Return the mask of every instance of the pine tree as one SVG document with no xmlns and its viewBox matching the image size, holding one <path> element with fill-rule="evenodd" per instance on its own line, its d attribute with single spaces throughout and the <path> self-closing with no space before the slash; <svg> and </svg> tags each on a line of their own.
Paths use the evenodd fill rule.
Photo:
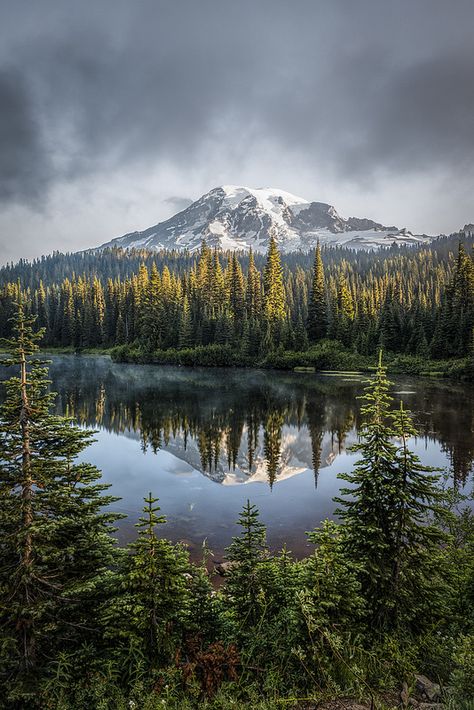
<svg viewBox="0 0 474 710">
<path fill-rule="evenodd" d="M 124 318 L 120 309 L 118 316 L 116 324 L 116 328 L 114 342 L 115 345 L 120 345 L 126 343 L 126 332 Z"/>
<path fill-rule="evenodd" d="M 316 250 L 313 271 L 312 287 L 308 307 L 307 331 L 310 342 L 316 342 L 326 336 L 327 332 L 328 320 L 324 273 L 324 268 L 322 260 L 320 247 L 318 242 Z"/>
<path fill-rule="evenodd" d="M 436 508 L 440 495 L 432 469 L 422 466 L 418 458 L 408 450 L 407 438 L 415 433 L 411 420 L 403 409 L 396 415 L 390 411 L 389 384 L 380 354 L 377 372 L 365 391 L 362 413 L 365 417 L 361 442 L 352 448 L 362 454 L 353 471 L 338 476 L 352 485 L 341 490 L 342 498 L 335 499 L 341 507 L 337 512 L 343 521 L 347 551 L 355 563 L 361 565 L 361 583 L 374 629 L 384 630 L 400 623 L 421 624 L 419 594 L 425 594 L 425 603 L 434 605 L 438 600 L 435 577 L 431 578 L 431 593 L 428 582 L 427 569 L 432 574 L 436 555 L 436 543 L 440 537 L 439 532 L 427 523 L 429 516 Z M 401 447 L 395 443 L 395 437 L 401 438 Z"/>
<path fill-rule="evenodd" d="M 441 531 L 434 522 L 435 515 L 439 514 L 444 495 L 438 484 L 439 479 L 438 470 L 422 464 L 418 456 L 408 448 L 408 440 L 418 435 L 409 412 L 405 410 L 401 401 L 399 410 L 392 415 L 394 432 L 399 442 L 397 453 L 397 475 L 391 486 L 392 498 L 390 502 L 391 512 L 391 532 L 393 539 L 391 554 L 392 567 L 391 578 L 390 622 L 392 626 L 410 624 L 418 629 L 427 623 L 426 615 L 442 615 L 444 608 L 444 599 L 447 595 L 443 580 L 439 578 L 440 564 L 440 548 L 445 539 Z"/>
<path fill-rule="evenodd" d="M 281 263 L 281 258 L 276 243 L 275 238 L 271 235 L 264 273 L 264 313 L 267 321 L 270 325 L 272 333 L 272 338 L 278 340 L 281 326 L 285 319 L 285 292 L 283 282 L 283 273 Z"/>
<path fill-rule="evenodd" d="M 337 322 L 336 337 L 346 346 L 350 345 L 352 336 L 352 326 L 355 315 L 354 304 L 350 288 L 346 278 L 341 274 L 338 284 L 337 297 Z"/>
<path fill-rule="evenodd" d="M 362 441 L 354 446 L 354 450 L 361 453 L 361 459 L 357 462 L 353 471 L 347 474 L 340 474 L 340 478 L 351 484 L 351 489 L 340 489 L 343 496 L 351 496 L 350 500 L 338 498 L 334 499 L 343 507 L 337 511 L 346 526 L 348 554 L 358 563 L 363 564 L 362 583 L 374 621 L 385 624 L 386 600 L 389 595 L 390 573 L 389 512 L 387 501 L 387 482 L 396 478 L 397 460 L 397 449 L 392 440 L 394 430 L 390 426 L 390 409 L 389 384 L 380 354 L 379 365 L 375 376 L 365 389 L 364 404 L 361 411 L 366 420 L 361 430 Z"/>
<path fill-rule="evenodd" d="M 218 251 L 215 248 L 208 280 L 209 288 L 207 294 L 207 296 L 211 310 L 214 309 L 218 311 L 223 307 L 226 301 L 226 289 L 224 276 L 221 265 Z"/>
<path fill-rule="evenodd" d="M 75 309 L 72 285 L 68 278 L 63 284 L 61 297 L 62 315 L 61 338 L 61 345 L 69 345 L 73 342 L 75 326 Z"/>
<path fill-rule="evenodd" d="M 246 301 L 247 315 L 249 320 L 254 319 L 259 317 L 261 313 L 262 299 L 261 289 L 260 274 L 255 265 L 254 255 L 252 249 L 250 249 L 249 254 L 247 278 L 246 291 Z"/>
<path fill-rule="evenodd" d="M 91 304 L 92 310 L 92 324 L 91 344 L 101 346 L 104 342 L 104 331 L 105 303 L 103 289 L 100 281 L 96 276 L 92 283 L 92 300 Z"/>
<path fill-rule="evenodd" d="M 241 267 L 234 251 L 230 264 L 229 287 L 229 299 L 234 328 L 234 332 L 236 336 L 240 335 L 242 330 L 242 325 L 245 309 L 245 297 L 243 276 Z"/>
<path fill-rule="evenodd" d="M 438 331 L 436 335 L 436 342 L 433 349 L 435 355 L 451 356 L 456 355 L 466 355 L 468 352 L 472 327 L 474 326 L 474 267 L 472 259 L 468 256 L 462 243 L 460 242 L 454 272 L 452 278 L 446 289 L 442 306 L 439 316 Z"/>
<path fill-rule="evenodd" d="M 225 345 L 230 343 L 233 334 L 234 322 L 232 315 L 226 307 L 216 319 L 216 324 L 214 336 L 214 341 L 216 344 Z"/>
<path fill-rule="evenodd" d="M 261 566 L 268 558 L 268 549 L 266 543 L 266 533 L 265 526 L 260 522 L 258 509 L 248 500 L 239 516 L 238 524 L 241 528 L 241 533 L 239 537 L 234 537 L 230 546 L 227 551 L 228 557 L 233 564 L 228 579 L 225 591 L 231 601 L 237 619 L 242 628 L 251 629 L 257 621 L 261 612 L 260 595 L 262 587 Z"/>
<path fill-rule="evenodd" d="M 307 329 L 305 329 L 303 319 L 301 313 L 299 313 L 296 324 L 293 334 L 292 343 L 294 350 L 299 351 L 303 351 L 307 350 L 309 345 L 309 341 L 307 333 Z"/>
<path fill-rule="evenodd" d="M 75 646 L 94 637 L 93 612 L 114 557 L 114 542 L 110 534 L 116 516 L 103 509 L 115 499 L 102 494 L 108 486 L 98 483 L 101 474 L 91 465 L 74 461 L 91 440 L 91 433 L 76 428 L 71 421 L 48 413 L 54 396 L 48 392 L 47 372 L 42 361 L 34 356 L 43 331 L 34 332 L 34 318 L 25 316 L 23 304 L 20 300 L 13 322 L 13 338 L 5 342 L 11 354 L 5 363 L 19 369 L 19 376 L 6 381 L 6 399 L 1 409 L 0 438 L 2 453 L 0 495 L 0 623 L 2 638 L 0 661 L 5 686 L 11 694 L 34 706 L 37 686 L 48 660 L 62 648 L 72 651 Z"/>
<path fill-rule="evenodd" d="M 193 347 L 193 339 L 191 313 L 189 303 L 187 296 L 184 296 L 179 330 L 178 339 L 178 347 L 181 349 Z"/>
<path fill-rule="evenodd" d="M 308 534 L 308 540 L 317 547 L 312 555 L 302 563 L 304 586 L 308 589 L 312 607 L 312 623 L 323 629 L 331 624 L 355 633 L 358 623 L 362 622 L 364 605 L 360 580 L 358 578 L 358 566 L 351 557 L 347 555 L 344 536 L 344 527 L 332 521 L 324 520 L 321 526 Z"/>
<path fill-rule="evenodd" d="M 49 324 L 48 319 L 47 303 L 46 292 L 42 280 L 40 282 L 37 294 L 37 321 L 39 329 L 45 328 L 45 334 L 47 333 Z"/>
<path fill-rule="evenodd" d="M 140 327 L 141 339 L 145 348 L 152 352 L 160 346 L 163 326 L 162 319 L 163 306 L 162 302 L 161 283 L 161 279 L 155 264 L 154 264 L 144 290 L 141 307 L 141 323 Z"/>
<path fill-rule="evenodd" d="M 183 620 L 188 612 L 189 592 L 185 575 L 189 565 L 188 555 L 181 545 L 176 545 L 158 536 L 157 527 L 166 523 L 166 518 L 159 514 L 158 500 L 150 492 L 144 500 L 143 512 L 136 526 L 139 537 L 129 545 L 131 553 L 126 560 L 120 592 L 104 612 L 108 637 L 118 640 L 120 646 L 117 652 L 125 673 L 132 673 L 131 658 L 143 658 L 146 665 L 157 668 L 169 661 L 179 643 Z"/>
<path fill-rule="evenodd" d="M 160 341 L 165 349 L 170 346 L 173 337 L 176 333 L 175 300 L 175 286 L 169 268 L 164 266 L 161 276 L 161 284 L 160 305 L 158 311 L 158 318 L 155 322 L 155 327 L 160 335 Z"/>
</svg>

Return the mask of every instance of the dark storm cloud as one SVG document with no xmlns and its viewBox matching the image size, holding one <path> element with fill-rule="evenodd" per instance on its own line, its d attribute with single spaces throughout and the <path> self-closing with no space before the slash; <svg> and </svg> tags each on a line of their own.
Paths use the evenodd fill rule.
<svg viewBox="0 0 474 710">
<path fill-rule="evenodd" d="M 267 126 L 273 118 L 273 131 L 285 145 L 303 146 L 315 156 L 324 157 L 337 172 L 356 180 L 373 172 L 428 171 L 440 168 L 447 171 L 473 168 L 474 138 L 474 49 L 459 46 L 439 56 L 422 57 L 401 66 L 394 65 L 380 48 L 365 50 L 355 57 L 345 55 L 335 60 L 321 82 L 320 77 L 307 80 L 299 92 L 293 93 L 280 111 L 281 97 L 275 95 L 264 110 Z"/>
<path fill-rule="evenodd" d="M 205 160 L 212 145 L 235 159 L 235 151 L 252 153 L 253 147 L 265 139 L 279 151 L 295 151 L 302 163 L 326 168 L 357 183 L 378 172 L 470 169 L 474 138 L 474 45 L 472 38 L 474 3 L 469 1 L 405 0 L 398 2 L 331 0 L 258 0 L 198 0 L 112 1 L 73 3 L 68 0 L 4 2 L 2 8 L 0 63 L 6 68 L 0 76 L 0 200 L 29 201 L 46 192 L 50 185 L 109 170 L 126 172 L 131 166 L 142 166 L 145 171 L 161 161 L 184 165 Z M 236 140 L 236 132 L 249 137 L 243 148 Z"/>
<path fill-rule="evenodd" d="M 0 71 L 0 201 L 8 201 L 13 198 L 28 200 L 35 199 L 41 193 L 48 181 L 51 167 L 43 145 L 42 139 L 27 92 L 20 75 L 15 71 Z"/>
<path fill-rule="evenodd" d="M 376 121 L 368 122 L 372 130 L 367 132 L 365 143 L 367 155 L 371 161 L 381 160 L 393 169 L 405 168 L 414 163 L 416 167 L 428 169 L 434 165 L 456 168 L 471 167 L 474 148 L 474 55 L 472 48 L 458 47 L 443 55 L 424 60 L 397 73 L 389 86 Z"/>
</svg>

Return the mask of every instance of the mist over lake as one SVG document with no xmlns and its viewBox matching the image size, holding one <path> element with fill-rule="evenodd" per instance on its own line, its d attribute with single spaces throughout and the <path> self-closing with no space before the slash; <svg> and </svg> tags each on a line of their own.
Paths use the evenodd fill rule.
<svg viewBox="0 0 474 710">
<path fill-rule="evenodd" d="M 236 532 L 235 520 L 247 498 L 259 507 L 271 547 L 277 548 L 286 543 L 299 557 L 309 553 L 305 533 L 335 513 L 333 500 L 341 484 L 336 474 L 350 470 L 358 456 L 350 451 L 361 425 L 360 399 L 367 375 L 348 373 L 326 375 L 235 369 L 186 368 L 117 364 L 105 356 L 52 356 L 50 372 L 52 389 L 57 393 L 56 412 L 72 416 L 82 426 L 97 430 L 96 441 L 82 456 L 101 468 L 104 480 L 112 484 L 111 492 L 122 499 L 113 507 L 129 516 L 120 524 L 119 537 L 129 541 L 145 495 L 150 491 L 160 498 L 160 505 L 168 520 L 164 533 L 172 539 L 186 541 L 193 557 L 199 557 L 202 543 L 205 539 L 219 558 Z M 410 443 L 424 464 L 441 468 L 447 477 L 446 486 L 456 486 L 462 493 L 471 490 L 474 453 L 473 410 L 474 386 L 405 376 L 394 378 L 392 393 L 412 411 L 420 435 Z"/>
</svg>

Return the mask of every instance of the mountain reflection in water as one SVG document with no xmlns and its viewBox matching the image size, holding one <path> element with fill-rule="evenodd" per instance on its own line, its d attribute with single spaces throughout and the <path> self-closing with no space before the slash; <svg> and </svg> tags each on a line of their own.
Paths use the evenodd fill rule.
<svg viewBox="0 0 474 710">
<path fill-rule="evenodd" d="M 361 423 L 360 398 L 366 377 L 347 373 L 334 376 L 249 370 L 194 369 L 116 364 L 106 357 L 84 356 L 52 356 L 51 372 L 52 389 L 57 392 L 56 412 L 72 416 L 81 425 L 98 430 L 97 441 L 83 456 L 100 467 L 106 481 L 112 482 L 112 493 L 123 497 L 118 508 L 130 513 L 130 520 L 121 527 L 121 535 L 129 537 L 143 497 L 150 490 L 160 497 L 160 504 L 169 521 L 165 534 L 175 539 L 186 539 L 196 553 L 204 537 L 220 552 L 237 530 L 234 525 L 239 509 L 248 497 L 260 507 L 273 546 L 288 541 L 298 554 L 305 554 L 305 532 L 333 513 L 332 498 L 340 488 L 337 473 L 350 469 L 356 456 L 348 450 L 356 440 Z M 469 491 L 474 452 L 473 387 L 438 381 L 404 377 L 395 380 L 393 392 L 413 413 L 420 436 L 412 445 L 425 463 L 448 470 L 453 485 Z"/>
</svg>

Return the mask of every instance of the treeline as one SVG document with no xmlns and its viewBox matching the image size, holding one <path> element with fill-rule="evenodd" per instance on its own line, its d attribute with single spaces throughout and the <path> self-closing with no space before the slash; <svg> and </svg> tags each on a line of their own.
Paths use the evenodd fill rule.
<svg viewBox="0 0 474 710">
<path fill-rule="evenodd" d="M 9 321 L 20 292 L 29 313 L 37 315 L 40 326 L 45 328 L 44 345 L 81 348 L 122 347 L 123 358 L 154 355 L 157 361 L 195 362 L 193 354 L 186 360 L 186 351 L 214 347 L 214 351 L 201 353 L 202 364 L 233 363 L 229 350 L 254 363 L 269 353 L 288 351 L 301 352 L 328 339 L 359 355 L 373 355 L 380 347 L 389 352 L 436 358 L 468 357 L 472 352 L 474 320 L 474 269 L 472 256 L 458 239 L 448 237 L 428 247 L 387 250 L 381 253 L 352 253 L 347 250 L 328 249 L 308 255 L 280 256 L 275 240 L 271 240 L 267 257 L 212 251 L 204 243 L 199 255 L 110 251 L 103 253 L 48 257 L 34 263 L 5 267 L 0 273 L 0 335 L 9 336 Z"/>
<path fill-rule="evenodd" d="M 0 267 L 0 286 L 20 280 L 25 289 L 36 290 L 42 282 L 46 287 L 78 274 L 90 280 L 96 275 L 104 286 L 108 279 L 124 280 L 136 274 L 141 264 L 145 265 L 149 272 L 154 264 L 160 272 L 166 265 L 172 273 L 183 274 L 196 265 L 199 254 L 185 250 L 160 250 L 107 248 L 103 250 L 68 253 L 55 252 L 49 255 L 30 261 L 24 259 Z M 461 233 L 445 237 L 441 237 L 430 243 L 413 247 L 393 246 L 374 251 L 356 251 L 342 247 L 323 248 L 322 253 L 326 270 L 331 273 L 342 261 L 347 262 L 356 273 L 364 273 L 369 270 L 374 270 L 379 274 L 392 269 L 392 265 L 397 259 L 428 252 L 431 256 L 433 267 L 451 260 L 461 240 L 468 251 L 472 248 L 474 237 Z M 311 269 L 314 259 L 314 252 L 292 252 L 282 256 L 284 268 L 294 272 L 298 266 L 305 271 Z M 244 273 L 247 272 L 249 257 L 248 252 L 237 252 Z M 262 272 L 265 262 L 265 254 L 255 253 L 254 260 L 257 268 Z M 224 265 L 229 255 L 228 251 L 220 254 L 221 265 Z"/>
<path fill-rule="evenodd" d="M 357 450 L 360 458 L 351 472 L 340 476 L 348 485 L 338 497 L 340 524 L 328 521 L 307 535 L 313 549 L 305 560 L 296 561 L 288 550 L 269 551 L 257 509 L 248 501 L 239 518 L 240 531 L 228 549 L 225 586 L 213 591 L 209 570 L 211 553 L 204 544 L 202 564 L 191 565 L 186 548 L 162 537 L 164 520 L 154 495 L 147 494 L 135 541 L 121 550 L 114 541 L 114 499 L 100 480 L 100 471 L 78 458 L 90 441 L 90 433 L 51 413 L 53 397 L 48 391 L 47 372 L 34 354 L 39 337 L 20 303 L 14 322 L 8 362 L 18 374 L 6 382 L 6 398 L 0 412 L 0 676 L 2 708 L 80 710 L 247 708 L 304 707 L 304 699 L 314 702 L 349 695 L 369 700 L 373 708 L 394 707 L 400 698 L 426 691 L 433 700 L 444 698 L 454 708 L 468 710 L 474 690 L 473 664 L 474 656 L 474 521 L 468 509 L 452 512 L 463 500 L 444 494 L 436 471 L 422 465 L 407 444 L 415 432 L 409 412 L 393 406 L 382 362 L 366 390 L 363 411 L 365 427 Z M 439 684 L 422 679 L 415 683 L 419 671 Z"/>
</svg>

